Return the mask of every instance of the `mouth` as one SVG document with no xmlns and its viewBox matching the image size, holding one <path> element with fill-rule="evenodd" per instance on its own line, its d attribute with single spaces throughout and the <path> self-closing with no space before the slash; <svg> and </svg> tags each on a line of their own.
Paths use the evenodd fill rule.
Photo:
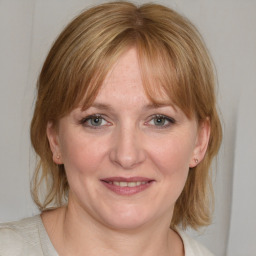
<svg viewBox="0 0 256 256">
<path fill-rule="evenodd" d="M 101 181 L 107 188 L 116 193 L 120 195 L 132 195 L 140 192 L 148 188 L 155 180 L 150 179 L 142 177 L 123 178 L 121 177 L 110 177 L 112 178 L 101 179 Z"/>
<path fill-rule="evenodd" d="M 105 181 L 106 183 L 117 186 L 122 187 L 134 187 L 144 185 L 152 181 L 146 181 L 148 182 L 144 181 L 140 182 L 141 181 L 129 182 L 124 182 L 112 181 L 114 182 L 110 181 Z"/>
</svg>

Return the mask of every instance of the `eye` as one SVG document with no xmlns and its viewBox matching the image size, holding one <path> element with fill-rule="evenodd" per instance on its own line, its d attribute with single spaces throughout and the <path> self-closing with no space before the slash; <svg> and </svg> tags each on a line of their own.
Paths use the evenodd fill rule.
<svg viewBox="0 0 256 256">
<path fill-rule="evenodd" d="M 175 124 L 175 120 L 173 118 L 163 115 L 154 115 L 150 120 L 150 121 L 146 123 L 152 126 L 154 126 L 158 128 L 163 128 L 168 127 L 173 124 Z"/>
<path fill-rule="evenodd" d="M 101 115 L 97 114 L 95 115 L 91 115 L 86 117 L 82 119 L 79 123 L 86 127 L 95 128 L 99 128 L 101 127 L 110 125 L 110 123 L 105 120 Z"/>
</svg>

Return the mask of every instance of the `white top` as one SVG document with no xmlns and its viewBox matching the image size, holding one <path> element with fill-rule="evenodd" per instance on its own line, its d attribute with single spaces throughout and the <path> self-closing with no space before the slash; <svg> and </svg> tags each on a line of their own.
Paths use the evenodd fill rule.
<svg viewBox="0 0 256 256">
<path fill-rule="evenodd" d="M 0 256 L 58 256 L 58 254 L 54 248 L 50 240 L 42 222 L 40 215 L 36 215 L 36 216 L 24 219 L 20 221 L 13 222 L 0 224 Z M 185 256 L 214 256 L 207 249 L 197 242 L 188 236 L 182 231 L 178 228 L 178 232 L 181 237 L 182 238 L 185 250 Z"/>
</svg>

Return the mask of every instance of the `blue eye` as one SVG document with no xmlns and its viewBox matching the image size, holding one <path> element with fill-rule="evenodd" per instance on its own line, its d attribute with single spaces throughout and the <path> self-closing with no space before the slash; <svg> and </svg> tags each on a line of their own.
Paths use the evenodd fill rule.
<svg viewBox="0 0 256 256">
<path fill-rule="evenodd" d="M 100 115 L 91 115 L 87 117 L 82 119 L 80 122 L 80 124 L 81 124 L 88 127 L 94 128 L 103 127 L 101 126 L 105 126 L 109 123 Z"/>
<path fill-rule="evenodd" d="M 154 115 L 152 119 L 148 122 L 148 124 L 159 127 L 159 128 L 163 128 L 171 126 L 170 125 L 175 123 L 175 120 L 173 118 L 162 115 Z"/>
<path fill-rule="evenodd" d="M 154 124 L 157 126 L 163 126 L 167 123 L 169 122 L 164 118 L 162 117 L 157 117 L 152 120 L 154 120 Z"/>
<path fill-rule="evenodd" d="M 90 125 L 95 126 L 100 126 L 102 124 L 103 120 L 101 117 L 94 117 L 96 118 L 92 118 L 88 120 L 90 124 Z"/>
</svg>

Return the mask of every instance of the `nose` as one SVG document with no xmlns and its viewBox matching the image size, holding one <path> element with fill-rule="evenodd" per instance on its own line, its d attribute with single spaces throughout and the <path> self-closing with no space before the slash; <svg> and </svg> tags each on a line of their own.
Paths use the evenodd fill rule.
<svg viewBox="0 0 256 256">
<path fill-rule="evenodd" d="M 145 161 L 146 155 L 145 151 L 143 147 L 142 136 L 139 130 L 138 130 L 134 127 L 127 128 L 123 128 L 119 127 L 115 132 L 113 136 L 113 144 L 110 153 L 110 159 L 114 164 L 118 165 L 124 169 L 128 170 L 136 167 Z"/>
</svg>

